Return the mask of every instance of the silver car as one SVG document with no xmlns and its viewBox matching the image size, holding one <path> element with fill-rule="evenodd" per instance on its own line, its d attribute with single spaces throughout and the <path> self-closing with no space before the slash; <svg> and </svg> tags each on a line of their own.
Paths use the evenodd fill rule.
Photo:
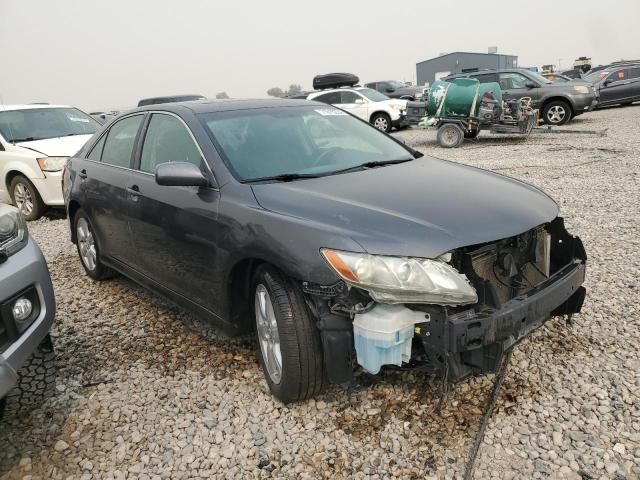
<svg viewBox="0 0 640 480">
<path fill-rule="evenodd" d="M 18 209 L 4 204 L 0 204 L 0 415 L 1 417 L 7 395 L 22 396 L 21 389 L 13 390 L 17 386 L 30 385 L 22 389 L 24 393 L 35 394 L 43 393 L 50 378 L 45 378 L 49 365 L 33 365 L 43 362 L 44 358 L 52 359 L 53 353 L 49 332 L 54 320 L 56 307 L 54 293 L 46 262 L 40 249 L 33 239 L 29 236 L 25 219 Z"/>
</svg>

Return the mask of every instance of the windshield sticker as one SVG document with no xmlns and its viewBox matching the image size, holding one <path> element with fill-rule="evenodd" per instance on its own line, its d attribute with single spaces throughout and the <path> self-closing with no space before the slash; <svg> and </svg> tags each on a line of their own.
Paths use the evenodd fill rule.
<svg viewBox="0 0 640 480">
<path fill-rule="evenodd" d="M 315 112 L 319 113 L 320 115 L 327 116 L 343 115 L 347 115 L 347 113 L 335 108 L 325 108 L 321 109 L 315 109 Z"/>
<path fill-rule="evenodd" d="M 73 117 L 69 117 L 67 118 L 71 121 L 77 122 L 88 123 L 90 122 L 89 119 L 83 118 Z"/>
</svg>

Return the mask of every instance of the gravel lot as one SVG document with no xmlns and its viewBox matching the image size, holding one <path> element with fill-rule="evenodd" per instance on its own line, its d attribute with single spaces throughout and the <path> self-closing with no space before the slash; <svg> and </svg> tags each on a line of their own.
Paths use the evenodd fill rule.
<svg viewBox="0 0 640 480">
<path fill-rule="evenodd" d="M 66 220 L 50 218 L 30 224 L 31 233 L 41 245 L 49 264 L 58 300 L 58 321 L 53 333 L 57 351 L 57 394 L 27 416 L 7 418 L 0 428 L 0 470 L 6 478 L 260 478 L 460 478 L 494 377 L 475 379 L 459 385 L 448 395 L 440 416 L 433 412 L 439 389 L 428 377 L 392 372 L 376 377 L 360 375 L 358 385 L 347 391 L 334 387 L 317 400 L 286 407 L 272 400 L 259 368 L 250 339 L 226 340 L 196 319 L 120 277 L 98 285 L 85 277 L 73 246 L 68 240 Z M 583 238 L 589 257 L 586 301 L 582 314 L 574 317 L 572 325 L 557 317 L 518 346 L 477 460 L 475 479 L 512 478 L 622 479 L 640 478 L 640 371 L 639 346 L 640 232 L 639 106 L 598 111 L 579 118 L 557 134 L 536 131 L 527 141 L 484 134 L 452 151 L 437 147 L 434 131 L 408 130 L 396 135 L 426 153 L 497 171 L 538 185 L 559 202 L 569 230 Z"/>
</svg>

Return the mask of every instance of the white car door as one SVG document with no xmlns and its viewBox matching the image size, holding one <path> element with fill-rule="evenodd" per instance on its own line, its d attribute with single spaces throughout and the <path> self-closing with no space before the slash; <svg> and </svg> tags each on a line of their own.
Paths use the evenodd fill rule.
<svg viewBox="0 0 640 480">
<path fill-rule="evenodd" d="M 341 101 L 338 106 L 348 112 L 368 122 L 369 120 L 369 101 L 357 93 L 349 90 L 340 91 Z"/>
</svg>

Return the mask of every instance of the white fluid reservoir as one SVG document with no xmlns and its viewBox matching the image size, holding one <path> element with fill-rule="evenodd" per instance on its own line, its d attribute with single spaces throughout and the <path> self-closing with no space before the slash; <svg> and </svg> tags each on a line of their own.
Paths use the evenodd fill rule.
<svg viewBox="0 0 640 480">
<path fill-rule="evenodd" d="M 358 362 L 368 373 L 377 374 L 383 365 L 394 365 L 401 366 L 403 362 L 409 362 L 411 355 L 411 346 L 415 324 L 427 322 L 429 317 L 425 313 L 411 310 L 402 305 L 377 304 L 372 310 L 365 313 L 356 315 L 353 324 L 355 348 Z"/>
</svg>

